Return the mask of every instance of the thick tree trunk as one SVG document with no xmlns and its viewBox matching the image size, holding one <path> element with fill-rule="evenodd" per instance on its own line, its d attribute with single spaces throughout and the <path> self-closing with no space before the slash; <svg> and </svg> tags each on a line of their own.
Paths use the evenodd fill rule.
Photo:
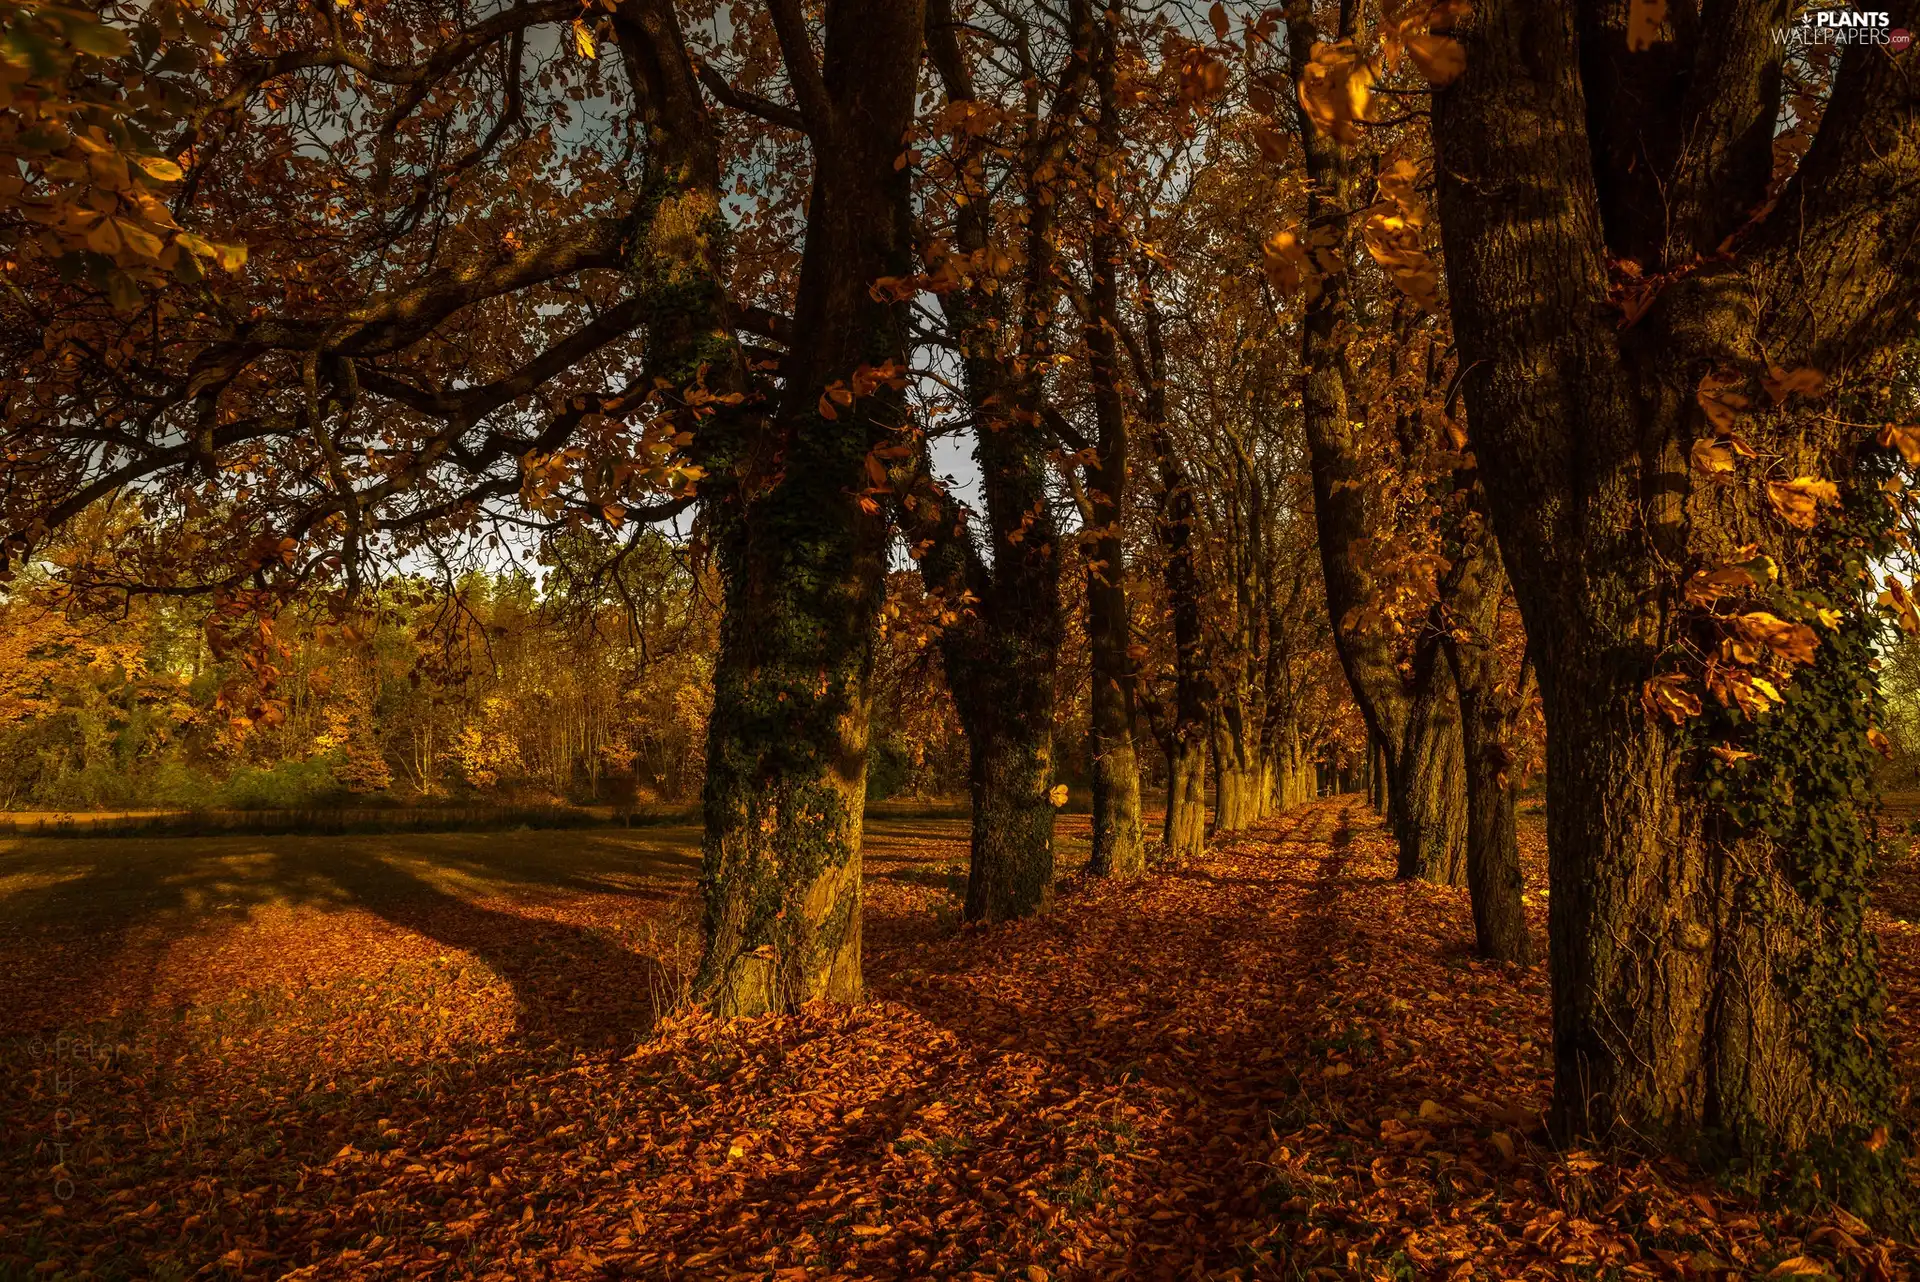
<svg viewBox="0 0 1920 1282">
<path fill-rule="evenodd" d="M 913 111 L 922 22 L 919 0 L 841 0 L 830 8 L 824 62 L 816 66 L 806 31 L 780 33 L 812 139 L 816 164 L 790 352 L 783 365 L 784 391 L 770 433 L 743 444 L 716 537 L 726 604 L 710 722 L 703 854 L 707 947 L 694 987 L 717 1014 L 738 1015 L 784 1009 L 815 999 L 852 1000 L 861 993 L 861 863 L 872 642 L 886 565 L 887 521 L 860 504 L 869 452 L 905 423 L 900 396 L 883 385 L 830 418 L 817 408 L 828 387 L 853 385 L 861 367 L 905 366 L 906 333 L 899 307 L 872 298 L 874 280 L 911 272 L 907 172 L 894 164 Z"/>
<path fill-rule="evenodd" d="M 1052 848 L 1055 810 L 1047 794 L 1052 778 L 1051 722 L 1023 724 L 1010 734 L 1005 727 L 971 738 L 972 846 L 965 902 L 965 917 L 972 921 L 994 921 L 1032 914 L 1044 905 L 1053 874 Z"/>
<path fill-rule="evenodd" d="M 1008 288 L 969 287 L 944 299 L 950 325 L 960 343 L 967 398 L 977 424 L 975 435 L 992 566 L 977 555 L 963 514 L 949 496 L 924 495 L 905 525 L 929 549 L 921 564 L 928 588 L 957 603 L 965 592 L 976 598 L 971 617 L 947 630 L 941 649 L 956 707 L 969 739 L 972 834 L 966 912 L 969 920 L 998 921 L 1036 912 L 1043 902 L 1054 871 L 1053 720 L 1057 658 L 1063 630 L 1059 601 L 1060 537 L 1048 499 L 1048 440 L 1037 425 L 1042 395 L 1033 375 L 1013 373 L 1001 348 L 1017 306 Z M 1087 74 L 1092 18 L 1087 0 L 1072 0 L 1074 41 L 1053 108 L 1028 159 L 1028 172 L 1059 163 Z M 956 246 L 965 254 L 985 253 L 991 232 L 993 191 L 986 164 L 987 136 L 971 138 L 958 166 L 969 197 L 956 216 Z M 1053 277 L 1055 206 L 1051 200 L 1034 202 L 1028 210 L 1024 299 L 1027 312 L 1049 313 L 1058 286 Z M 952 101 L 972 101 L 976 95 L 948 0 L 932 0 L 928 7 L 929 55 Z M 1043 367 L 1050 351 L 1049 330 L 1043 325 L 1028 328 L 1016 366 Z"/>
<path fill-rule="evenodd" d="M 1860 584 L 1882 500 L 1868 492 L 1792 526 L 1766 501 L 1768 477 L 1817 476 L 1868 489 L 1858 458 L 1884 347 L 1912 331 L 1920 217 L 1920 80 L 1913 60 L 1865 43 L 1847 49 L 1815 140 L 1776 203 L 1767 198 L 1782 73 L 1770 6 L 1725 7 L 1714 39 L 1662 41 L 1644 57 L 1628 51 L 1623 7 L 1564 8 L 1482 0 L 1463 27 L 1467 73 L 1436 97 L 1434 126 L 1441 221 L 1474 443 L 1502 551 L 1537 659 L 1546 723 L 1557 1127 L 1564 1136 L 1623 1136 L 1682 1151 L 1708 1146 L 1777 1167 L 1781 1151 L 1810 1149 L 1824 1182 L 1865 1204 L 1897 1181 L 1898 1146 L 1883 1142 L 1892 1078 L 1864 904 L 1871 867 L 1871 651 Z M 1810 629 L 1818 650 L 1775 701 L 1744 712 L 1728 694 L 1761 657 L 1727 644 L 1733 611 L 1766 609 L 1810 619 L 1808 598 L 1826 598 L 1848 621 Z M 1717 446 L 1702 380 L 1723 368 L 1749 415 L 1739 428 L 1763 461 L 1714 470 L 1689 465 Z M 1837 412 L 1764 406 L 1758 385 L 1769 365 L 1821 369 L 1836 381 Z M 1776 569 L 1717 596 L 1686 591 L 1693 575 L 1751 557 L 1757 543 Z M 1608 264 L 1625 260 L 1663 286 L 1622 317 Z M 1657 675 L 1705 702 L 1698 712 L 1648 687 Z M 1900 3 L 1892 24 L 1912 26 L 1913 5 Z M 1722 764 L 1703 748 L 1752 754 Z"/>
<path fill-rule="evenodd" d="M 1235 832 L 1246 828 L 1254 819 L 1253 791 L 1258 781 L 1247 756 L 1246 747 L 1237 712 L 1230 707 L 1223 707 L 1213 719 L 1211 739 L 1214 785 L 1214 808 L 1212 832 Z"/>
</svg>

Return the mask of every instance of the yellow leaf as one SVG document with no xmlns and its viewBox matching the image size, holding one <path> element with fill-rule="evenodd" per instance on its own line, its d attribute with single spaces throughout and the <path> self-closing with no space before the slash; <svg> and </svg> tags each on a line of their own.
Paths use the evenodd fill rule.
<svg viewBox="0 0 1920 1282">
<path fill-rule="evenodd" d="M 1717 745 L 1710 748 L 1711 753 L 1722 762 L 1728 765 L 1732 765 L 1742 760 L 1753 759 L 1757 756 L 1753 752 L 1722 745 Z"/>
<path fill-rule="evenodd" d="M 1920 466 L 1920 426 L 1904 426 L 1889 425 L 1882 427 L 1875 440 L 1882 448 L 1897 449 L 1909 465 Z"/>
<path fill-rule="evenodd" d="M 1735 469 L 1734 455 L 1731 449 L 1720 440 L 1704 437 L 1697 440 L 1692 447 L 1691 460 L 1693 469 L 1709 476 L 1721 476 L 1733 473 Z"/>
<path fill-rule="evenodd" d="M 1820 503 L 1838 501 L 1838 491 L 1835 483 L 1820 478 L 1802 476 L 1786 482 L 1768 482 L 1768 497 L 1776 512 L 1791 525 L 1804 530 L 1812 529 L 1817 520 L 1817 508 Z"/>
<path fill-rule="evenodd" d="M 1280 231 L 1266 241 L 1262 247 L 1263 269 L 1272 285 L 1283 294 L 1290 294 L 1300 286 L 1307 269 L 1307 253 L 1296 234 L 1290 231 Z"/>
<path fill-rule="evenodd" d="M 1739 635 L 1753 643 L 1769 649 L 1791 665 L 1812 664 L 1819 640 L 1812 628 L 1805 624 L 1790 622 L 1763 610 L 1740 615 L 1731 622 Z"/>
<path fill-rule="evenodd" d="M 1067 804 L 1069 797 L 1069 787 L 1064 784 L 1057 784 L 1051 788 L 1048 795 L 1050 802 L 1055 809 L 1063 808 Z"/>
<path fill-rule="evenodd" d="M 576 19 L 571 24 L 574 47 L 580 56 L 590 60 L 596 58 L 596 46 L 591 32 L 584 22 Z"/>
<path fill-rule="evenodd" d="M 116 254 L 122 249 L 122 240 L 112 218 L 102 218 L 86 235 L 85 242 L 88 248 L 104 255 L 111 256 Z"/>
<path fill-rule="evenodd" d="M 1887 575 L 1884 580 L 1887 590 L 1878 597 L 1877 604 L 1888 607 L 1895 615 L 1897 623 L 1901 630 L 1911 635 L 1920 635 L 1920 609 L 1904 585 L 1895 576 Z"/>
<path fill-rule="evenodd" d="M 1816 1258 L 1799 1255 L 1781 1261 L 1772 1268 L 1767 1276 L 1776 1278 L 1795 1277 L 1830 1277 L 1834 1275 L 1826 1264 Z"/>
<path fill-rule="evenodd" d="M 158 258 L 163 248 L 163 243 L 159 236 L 137 224 L 124 219 L 114 219 L 121 237 L 129 250 L 141 257 L 152 259 Z"/>
<path fill-rule="evenodd" d="M 163 157 L 135 155 L 129 159 L 150 177 L 159 182 L 168 183 L 180 181 L 184 175 L 179 165 L 172 161 Z"/>
<path fill-rule="evenodd" d="M 1893 746 L 1887 735 L 1879 727 L 1870 727 L 1865 734 L 1870 744 L 1886 759 L 1892 760 L 1894 756 Z"/>
</svg>

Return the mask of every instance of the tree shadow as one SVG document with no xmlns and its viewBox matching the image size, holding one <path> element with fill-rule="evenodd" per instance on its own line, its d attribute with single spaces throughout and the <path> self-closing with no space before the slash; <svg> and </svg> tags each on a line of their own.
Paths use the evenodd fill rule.
<svg viewBox="0 0 1920 1282">
<path fill-rule="evenodd" d="M 1350 800 L 1309 806 L 1262 823 L 1246 834 L 1287 851 L 1260 870 L 1223 875 L 1201 867 L 1155 874 L 1192 887 L 1204 897 L 1190 910 L 1181 897 L 1130 903 L 1120 912 L 1061 913 L 997 931 L 967 932 L 944 957 L 914 956 L 917 973 L 885 964 L 869 970 L 872 989 L 944 1027 L 982 1055 L 1029 1054 L 1042 1060 L 1051 1086 L 1069 1093 L 1136 1080 L 1192 1104 L 1168 1134 L 1155 1138 L 1163 1158 L 1208 1186 L 1188 1198 L 1198 1222 L 1137 1220 L 1127 1247 L 1129 1267 L 1171 1259 L 1166 1249 L 1177 1238 L 1182 1259 L 1230 1252 L 1229 1225 L 1253 1212 L 1245 1192 L 1244 1154 L 1263 1140 L 1275 1107 L 1299 1094 L 1312 1019 L 1339 966 L 1340 899 L 1348 889 L 1385 883 L 1390 877 L 1349 874 L 1360 808 Z M 1188 993 L 1219 984 L 1260 994 L 1261 1006 L 1227 1028 L 1201 1028 L 1183 1013 Z M 1010 956 L 1030 949 L 1066 962 L 1047 1004 L 1022 1001 L 1019 985 L 975 985 L 970 978 L 1022 969 Z M 1155 952 L 1191 960 L 1177 975 L 1147 969 L 1138 940 L 1151 937 Z M 1284 900 L 1292 922 L 1276 936 L 1273 904 Z M 1220 900 L 1220 890 L 1232 896 L 1237 912 Z"/>
<path fill-rule="evenodd" d="M 157 972 L 170 947 L 188 936 L 240 925 L 266 906 L 329 913 L 361 909 L 392 925 L 477 957 L 511 986 L 518 1004 L 522 1039 L 585 1047 L 610 1045 L 642 1035 L 675 986 L 661 962 L 622 943 L 612 930 L 555 919 L 541 904 L 588 896 L 659 905 L 675 899 L 698 865 L 695 855 L 656 836 L 544 832 L 385 837 L 63 839 L 13 842 L 0 850 L 0 1033 L 31 1034 L 114 1020 L 158 1007 Z"/>
</svg>

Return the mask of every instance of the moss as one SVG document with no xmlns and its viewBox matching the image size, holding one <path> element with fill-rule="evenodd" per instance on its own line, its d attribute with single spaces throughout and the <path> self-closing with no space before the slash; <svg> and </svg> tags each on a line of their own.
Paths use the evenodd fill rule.
<svg viewBox="0 0 1920 1282">
<path fill-rule="evenodd" d="M 1703 773 L 1703 789 L 1738 837 L 1762 838 L 1783 881 L 1752 878 L 1736 890 L 1736 912 L 1797 945 L 1777 952 L 1773 982 L 1793 1010 L 1814 1016 L 1797 1021 L 1814 1076 L 1834 1101 L 1837 1120 L 1819 1127 L 1780 1170 L 1736 1162 L 1734 1173 L 1752 1184 L 1779 1184 L 1802 1200 L 1834 1198 L 1871 1217 L 1899 1220 L 1911 1217 L 1911 1194 L 1902 1176 L 1903 1144 L 1886 1130 L 1896 1083 L 1883 1024 L 1885 997 L 1878 972 L 1874 934 L 1864 924 L 1869 891 L 1885 854 L 1876 833 L 1875 755 L 1868 738 L 1881 704 L 1875 673 L 1875 641 L 1884 622 L 1862 585 L 1866 568 L 1891 549 L 1885 507 L 1877 492 L 1885 461 L 1869 457 L 1846 492 L 1843 507 L 1826 526 L 1805 581 L 1776 590 L 1766 607 L 1782 618 L 1807 622 L 1822 639 L 1812 664 L 1797 671 L 1779 707 L 1751 719 L 1717 707 L 1697 725 L 1700 744 L 1734 744 L 1754 756 L 1734 763 L 1710 761 Z M 1729 1153 L 1766 1154 L 1765 1138 L 1726 1134 L 1717 1140 Z M 1818 616 L 1821 609 L 1840 611 L 1839 627 L 1827 627 Z"/>
</svg>

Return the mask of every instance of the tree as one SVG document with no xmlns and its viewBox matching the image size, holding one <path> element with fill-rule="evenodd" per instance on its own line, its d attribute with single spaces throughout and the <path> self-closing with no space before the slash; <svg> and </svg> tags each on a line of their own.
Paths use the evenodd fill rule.
<svg viewBox="0 0 1920 1282">
<path fill-rule="evenodd" d="M 1465 72 L 1434 99 L 1439 206 L 1468 406 L 1496 533 L 1533 646 L 1546 717 L 1555 1035 L 1554 1123 L 1562 1135 L 1628 1135 L 1674 1150 L 1709 1145 L 1756 1158 L 1804 1151 L 1865 1202 L 1896 1161 L 1884 1129 L 1892 1074 L 1880 1025 L 1881 992 L 1862 912 L 1871 868 L 1872 558 L 1885 543 L 1886 509 L 1876 490 L 1892 464 L 1864 425 L 1887 421 L 1893 348 L 1910 338 L 1920 289 L 1920 60 L 1865 41 L 1835 52 L 1781 43 L 1785 5 L 1594 3 L 1548 8 L 1491 0 L 1456 18 Z M 1912 6 L 1892 4 L 1892 24 L 1913 26 Z"/>
<path fill-rule="evenodd" d="M 296 592 L 327 584 L 340 609 L 412 552 L 453 542 L 494 546 L 572 525 L 642 526 L 690 508 L 696 481 L 726 600 L 706 769 L 709 946 L 699 990 L 718 1010 L 747 1011 L 858 991 L 858 850 L 873 623 L 880 596 L 888 522 L 868 489 L 868 459 L 903 425 L 904 307 L 871 291 L 910 270 L 909 177 L 901 158 L 919 67 L 921 6 L 858 0 L 832 5 L 820 51 L 801 5 L 728 6 L 743 82 L 694 59 L 670 0 L 622 0 L 607 8 L 523 2 L 468 20 L 437 5 L 247 7 L 221 37 L 233 56 L 194 51 L 178 73 L 198 90 L 165 148 L 182 173 L 175 208 L 209 236 L 247 242 L 250 271 L 210 283 L 190 242 L 171 283 L 150 273 L 67 280 L 36 259 L 8 295 L 7 473 L 4 546 L 17 562 L 103 497 L 134 494 L 146 518 L 67 577 L 94 601 L 150 593 L 202 598 L 266 619 Z M 771 210 L 722 212 L 721 178 L 761 158 L 766 123 L 803 181 L 772 185 Z M 777 73 L 792 89 L 792 106 L 754 92 Z M 117 167 L 92 187 L 124 201 Z M 771 362 L 740 333 L 785 347 Z M 136 41 L 123 74 L 147 73 Z M 790 215 L 805 228 L 793 256 Z M 748 298 L 790 303 L 786 316 Z"/>
<path fill-rule="evenodd" d="M 1060 291 L 1057 237 L 1069 152 L 1087 84 L 1093 15 L 1088 0 L 1074 0 L 1068 10 L 1058 70 L 1042 84 L 1045 25 L 1016 10 L 1004 33 L 1027 77 L 982 88 L 974 72 L 980 56 L 943 0 L 928 7 L 928 54 L 946 93 L 946 107 L 928 127 L 946 152 L 927 166 L 940 213 L 951 207 L 950 226 L 928 228 L 924 285 L 940 295 L 947 343 L 954 349 L 985 502 L 980 529 L 950 496 L 924 483 L 908 499 L 903 521 L 929 589 L 966 614 L 941 635 L 946 672 L 968 740 L 971 842 L 966 912 L 970 920 L 1000 920 L 1036 912 L 1053 875 L 1055 686 L 1062 629 L 1059 582 L 1063 539 L 1053 509 L 1049 472 L 1058 441 L 1046 375 L 1052 362 Z"/>
</svg>

